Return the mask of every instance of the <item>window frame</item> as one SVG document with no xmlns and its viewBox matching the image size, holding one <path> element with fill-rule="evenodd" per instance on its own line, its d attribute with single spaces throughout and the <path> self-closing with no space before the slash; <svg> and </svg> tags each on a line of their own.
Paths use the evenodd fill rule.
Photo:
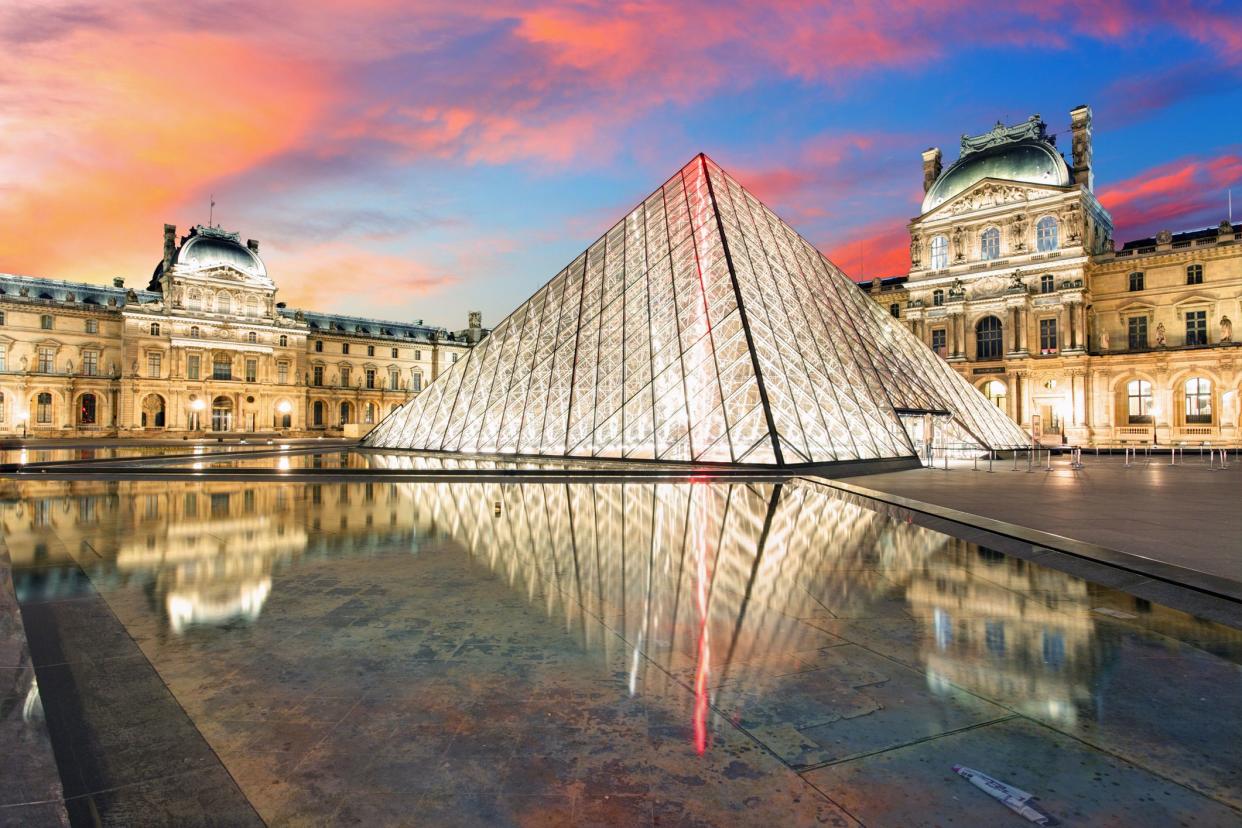
<svg viewBox="0 0 1242 828">
<path fill-rule="evenodd" d="M 929 255 L 930 265 L 932 270 L 941 270 L 947 268 L 949 264 L 948 237 L 940 234 L 930 239 L 929 248 Z"/>
<path fill-rule="evenodd" d="M 1137 425 L 1154 424 L 1154 415 L 1150 412 L 1153 404 L 1152 385 L 1150 381 L 1137 378 L 1128 381 L 1126 385 L 1126 419 L 1128 424 Z M 1137 401 L 1137 415 L 1135 412 L 1136 406 L 1134 401 Z"/>
<path fill-rule="evenodd" d="M 1001 359 L 1003 355 L 1003 343 L 1004 339 L 1003 324 L 995 315 L 989 314 L 980 318 L 975 325 L 975 358 L 979 361 L 990 361 Z"/>
<path fill-rule="evenodd" d="M 1036 252 L 1052 252 L 1059 249 L 1059 224 L 1053 216 L 1048 215 L 1039 219 L 1036 224 Z"/>
<path fill-rule="evenodd" d="M 1056 291 L 1055 282 L 1055 276 L 1052 274 L 1043 274 L 1040 278 L 1040 293 L 1045 295 L 1053 293 Z"/>
<path fill-rule="evenodd" d="M 1212 402 L 1212 384 L 1209 379 L 1196 376 L 1188 379 L 1183 383 L 1184 409 L 1185 423 L 1189 425 L 1200 424 L 1209 424 L 1213 423 Z"/>
<path fill-rule="evenodd" d="M 1203 283 L 1204 273 L 1204 268 L 1202 264 L 1191 264 L 1186 267 L 1186 285 L 1198 285 Z"/>
<path fill-rule="evenodd" d="M 1054 354 L 1059 353 L 1059 329 L 1057 316 L 1043 317 L 1038 320 L 1040 354 Z"/>
<path fill-rule="evenodd" d="M 1207 331 L 1207 310 L 1188 310 L 1184 312 L 1185 330 L 1185 346 L 1204 346 L 1208 344 Z"/>
<path fill-rule="evenodd" d="M 1149 318 L 1145 315 L 1127 316 L 1127 344 L 1128 350 L 1143 350 L 1149 348 Z"/>
<path fill-rule="evenodd" d="M 981 261 L 994 261 L 1000 259 L 1000 232 L 998 227 L 994 226 L 986 227 L 979 235 L 980 242 L 979 244 L 980 258 Z"/>
<path fill-rule="evenodd" d="M 1128 292 L 1139 292 L 1145 290 L 1145 271 L 1131 271 L 1128 277 Z"/>
</svg>

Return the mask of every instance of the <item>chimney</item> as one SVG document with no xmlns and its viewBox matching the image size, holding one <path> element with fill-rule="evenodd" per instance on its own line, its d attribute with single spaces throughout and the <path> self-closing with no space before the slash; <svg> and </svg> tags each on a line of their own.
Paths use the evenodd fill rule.
<svg viewBox="0 0 1242 828">
<path fill-rule="evenodd" d="M 246 243 L 248 249 L 252 252 L 258 255 L 259 249 L 259 242 L 254 239 L 248 239 Z"/>
<path fill-rule="evenodd" d="M 1093 189 L 1092 152 L 1092 116 L 1090 107 L 1084 104 L 1076 107 L 1070 111 L 1072 136 L 1072 159 L 1073 163 L 1072 174 L 1074 183 L 1084 185 L 1089 192 Z"/>
<path fill-rule="evenodd" d="M 927 150 L 922 153 L 923 165 L 923 186 L 925 194 L 934 183 L 941 174 L 942 170 L 942 155 L 939 148 L 934 147 Z"/>
<path fill-rule="evenodd" d="M 176 229 L 175 225 L 169 224 L 164 224 L 163 270 L 166 272 L 170 271 L 172 266 L 176 248 Z"/>
</svg>

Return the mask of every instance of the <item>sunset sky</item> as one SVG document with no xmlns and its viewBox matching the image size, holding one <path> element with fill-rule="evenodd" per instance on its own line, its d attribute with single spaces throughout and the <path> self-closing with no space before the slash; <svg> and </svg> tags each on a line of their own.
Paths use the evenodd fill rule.
<svg viewBox="0 0 1242 828">
<path fill-rule="evenodd" d="M 1155 232 L 1213 225 L 1224 218 L 1230 185 L 1242 218 L 1242 4 L 951 0 L 929 2 L 729 3 L 696 0 L 580 3 L 356 0 L 49 2 L 8 1 L 0 15 L 0 272 L 99 282 L 123 275 L 129 285 L 145 285 L 161 252 L 162 225 L 206 223 L 211 193 L 220 225 L 260 240 L 268 268 L 289 305 L 461 327 L 470 308 L 494 324 L 696 152 L 707 152 L 856 279 L 903 272 L 909 251 L 905 227 L 921 201 L 921 150 L 936 144 L 955 159 L 960 135 L 1041 113 L 1053 132 L 1067 131 L 1069 108 L 1087 102 L 1094 108 L 1096 188 L 1123 241 Z"/>
</svg>

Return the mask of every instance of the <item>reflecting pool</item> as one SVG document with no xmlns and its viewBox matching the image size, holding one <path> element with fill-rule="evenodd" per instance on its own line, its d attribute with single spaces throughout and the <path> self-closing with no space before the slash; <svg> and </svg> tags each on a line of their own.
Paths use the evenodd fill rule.
<svg viewBox="0 0 1242 828">
<path fill-rule="evenodd" d="M 107 816 L 139 813 L 176 794 L 233 821 L 401 823 L 417 812 L 426 824 L 1002 824 L 1019 819 L 950 770 L 964 763 L 1034 794 L 1052 816 L 1076 824 L 1231 825 L 1242 819 L 1242 633 L 917 524 L 910 515 L 809 481 L 616 483 L 7 481 L 0 481 L 0 517 L 67 795 Z M 379 466 L 383 460 L 335 453 L 289 458 L 301 467 Z"/>
</svg>

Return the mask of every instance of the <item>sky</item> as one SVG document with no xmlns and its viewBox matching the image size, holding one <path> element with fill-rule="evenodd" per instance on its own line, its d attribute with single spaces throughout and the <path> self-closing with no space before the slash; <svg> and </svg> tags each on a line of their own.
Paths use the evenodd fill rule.
<svg viewBox="0 0 1242 828">
<path fill-rule="evenodd" d="M 261 242 L 261 255 L 289 306 L 464 328 L 467 310 L 481 310 L 488 326 L 500 320 L 694 155 L 704 151 L 857 280 L 897 274 L 908 268 L 907 223 L 920 209 L 922 150 L 939 145 L 950 163 L 962 136 L 1040 113 L 1068 154 L 1068 111 L 1082 102 L 1094 108 L 1096 193 L 1113 215 L 1117 241 L 1217 224 L 1225 215 L 1231 185 L 1242 221 L 1242 2 L 1096 2 L 960 0 L 729 3 L 722 0 L 585 0 L 576 3 L 454 0 L 278 0 L 7 2 L 0 6 L 0 272 L 144 286 L 162 252 L 162 226 L 207 223 L 214 197 L 214 222 Z"/>
</svg>

